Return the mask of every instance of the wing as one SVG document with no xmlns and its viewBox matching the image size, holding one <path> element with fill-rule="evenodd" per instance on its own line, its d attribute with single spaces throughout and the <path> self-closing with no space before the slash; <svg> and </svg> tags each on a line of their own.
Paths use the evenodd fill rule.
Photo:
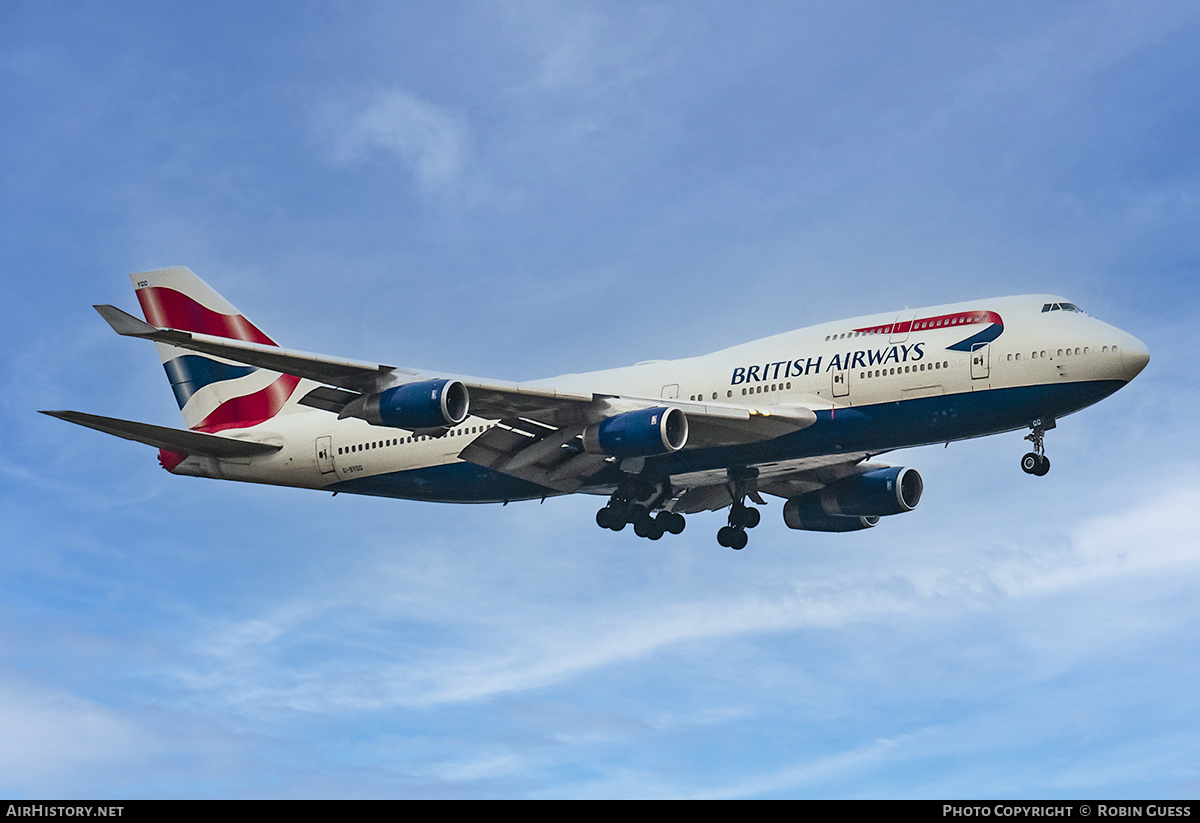
<svg viewBox="0 0 1200 823">
<path fill-rule="evenodd" d="M 395 386 L 432 379 L 452 379 L 461 382 L 469 392 L 471 414 L 500 423 L 489 428 L 459 454 L 460 458 L 564 492 L 576 491 L 615 458 L 584 452 L 581 438 L 587 426 L 626 412 L 662 406 L 678 407 L 687 417 L 689 432 L 686 448 L 747 444 L 772 439 L 804 428 L 816 422 L 815 408 L 829 407 L 829 402 L 813 396 L 784 404 L 759 407 L 563 390 L 543 383 L 530 384 L 489 380 L 332 357 L 210 335 L 153 326 L 111 305 L 94 307 L 118 334 L 155 341 L 322 383 L 298 402 L 304 405 L 345 416 L 362 407 L 357 401 Z"/>
<path fill-rule="evenodd" d="M 566 493 L 577 491 L 609 464 L 619 462 L 617 458 L 585 451 L 582 440 L 583 432 L 591 422 L 628 410 L 668 405 L 681 409 L 686 414 L 690 431 L 685 449 L 751 443 L 791 433 L 812 424 L 816 418 L 811 408 L 797 405 L 761 409 L 723 404 L 711 404 L 626 396 L 598 396 L 590 403 L 573 410 L 575 419 L 566 419 L 561 406 L 549 414 L 533 411 L 524 416 L 508 415 L 469 444 L 459 455 L 461 459 Z M 496 408 L 508 409 L 497 401 Z M 475 409 L 473 389 L 471 409 Z"/>
</svg>

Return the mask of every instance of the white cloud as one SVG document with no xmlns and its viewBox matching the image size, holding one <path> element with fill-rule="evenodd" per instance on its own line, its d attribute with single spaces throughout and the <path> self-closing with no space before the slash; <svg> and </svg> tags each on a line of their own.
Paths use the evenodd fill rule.
<svg viewBox="0 0 1200 823">
<path fill-rule="evenodd" d="M 672 50 L 671 35 L 679 37 L 678 21 L 673 21 L 668 11 L 659 7 L 570 4 L 525 2 L 505 4 L 499 8 L 500 24 L 512 44 L 527 55 L 531 62 L 530 83 L 525 87 L 529 92 L 591 96 L 614 94 L 660 71 L 669 63 Z"/>
<path fill-rule="evenodd" d="M 742 566 L 725 585 L 663 591 L 660 580 L 574 603 L 565 611 L 561 601 L 537 602 L 533 591 L 506 589 L 496 570 L 473 555 L 455 557 L 455 548 L 440 545 L 420 561 L 375 558 L 350 574 L 242 620 L 207 626 L 194 647 L 203 661 L 200 671 L 176 674 L 189 687 L 219 694 L 253 712 L 253 705 L 286 705 L 305 710 L 415 708 L 469 703 L 551 687 L 607 668 L 648 660 L 672 650 L 725 644 L 726 640 L 816 629 L 834 631 L 931 621 L 945 629 L 985 612 L 1054 615 L 1056 633 L 1044 638 L 1036 620 L 1009 640 L 1051 670 L 1067 668 L 1118 643 L 1126 646 L 1168 630 L 1170 620 L 1152 605 L 1166 582 L 1190 578 L 1200 560 L 1190 548 L 1188 512 L 1200 506 L 1198 487 L 1177 476 L 1167 492 L 1150 490 L 1146 499 L 1065 532 L 1059 530 L 1034 547 L 993 542 L 975 546 L 967 557 L 955 546 L 894 554 L 872 572 L 861 564 Z M 1076 623 L 1061 618 L 1069 602 L 1091 614 L 1095 603 L 1106 602 L 1117 583 L 1136 617 L 1098 635 L 1086 620 Z M 446 638 L 437 648 L 397 641 L 414 627 L 435 625 Z M 508 562 L 518 570 L 538 558 L 514 552 Z M 569 593 L 579 581 L 565 576 L 558 584 Z M 586 565 L 578 571 L 580 579 L 598 572 Z M 301 647 L 309 651 L 300 664 L 295 653 Z"/>
<path fill-rule="evenodd" d="M 10 794 L 16 792 L 65 796 L 71 792 L 72 782 L 82 774 L 150 759 L 160 747 L 158 740 L 119 713 L 99 704 L 58 691 L 0 683 L 0 773 L 0 791 Z"/>
<path fill-rule="evenodd" d="M 365 162 L 379 155 L 394 155 L 410 168 L 421 188 L 427 190 L 438 189 L 453 181 L 462 169 L 467 148 L 467 129 L 464 117 L 448 109 L 421 99 L 406 91 L 394 89 L 377 95 L 365 105 L 348 112 L 342 107 L 332 107 L 325 112 L 326 125 L 332 129 L 335 157 L 338 162 L 348 164 Z"/>
</svg>

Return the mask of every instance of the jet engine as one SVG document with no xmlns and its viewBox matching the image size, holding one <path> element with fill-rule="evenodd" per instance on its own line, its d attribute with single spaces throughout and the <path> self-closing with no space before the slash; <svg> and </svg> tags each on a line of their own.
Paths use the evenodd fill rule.
<svg viewBox="0 0 1200 823">
<path fill-rule="evenodd" d="M 584 449 L 590 453 L 621 457 L 649 456 L 678 451 L 687 443 L 688 427 L 686 415 L 678 408 L 657 407 L 618 414 L 586 427 L 583 436 Z"/>
<path fill-rule="evenodd" d="M 356 414 L 372 424 L 410 430 L 424 430 L 457 425 L 467 418 L 470 404 L 468 391 L 460 381 L 442 379 L 406 384 L 388 389 L 379 394 L 365 398 L 361 412 Z"/>
<path fill-rule="evenodd" d="M 791 529 L 827 532 L 847 532 L 871 528 L 879 522 L 879 516 L 831 516 L 823 510 L 816 496 L 819 492 L 790 499 L 784 504 L 783 513 L 785 524 Z"/>
<path fill-rule="evenodd" d="M 900 467 L 889 467 L 847 477 L 821 489 L 789 500 L 784 507 L 784 521 L 790 528 L 821 531 L 852 531 L 874 526 L 879 517 L 911 511 L 917 506 L 923 491 L 923 481 L 915 469 Z"/>
</svg>

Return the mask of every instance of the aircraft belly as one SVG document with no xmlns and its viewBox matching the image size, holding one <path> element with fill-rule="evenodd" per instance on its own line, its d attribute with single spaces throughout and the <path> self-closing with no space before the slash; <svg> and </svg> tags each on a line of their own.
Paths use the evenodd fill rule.
<svg viewBox="0 0 1200 823">
<path fill-rule="evenodd" d="M 481 503 L 536 499 L 561 494 L 554 490 L 474 464 L 458 460 L 444 464 L 377 474 L 337 482 L 324 487 L 329 491 L 435 502 L 462 503 Z"/>
</svg>

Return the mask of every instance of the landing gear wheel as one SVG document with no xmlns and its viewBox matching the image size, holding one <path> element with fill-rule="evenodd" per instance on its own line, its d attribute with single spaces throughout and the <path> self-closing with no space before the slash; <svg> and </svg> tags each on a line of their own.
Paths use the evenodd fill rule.
<svg viewBox="0 0 1200 823">
<path fill-rule="evenodd" d="M 628 516 L 628 520 L 633 523 L 635 533 L 640 537 L 649 537 L 654 533 L 655 527 L 655 523 L 646 507 L 641 505 L 635 505 L 630 507 Z"/>
<path fill-rule="evenodd" d="M 732 526 L 725 526 L 718 530 L 717 537 L 718 544 L 724 547 L 740 550 L 744 548 L 747 544 L 748 540 L 747 536 L 743 530 Z"/>
<path fill-rule="evenodd" d="M 606 529 L 610 529 L 614 531 L 621 531 L 625 526 L 627 522 L 625 518 L 626 510 L 620 506 L 611 504 L 599 510 L 596 515 L 596 522 L 599 527 Z"/>
<path fill-rule="evenodd" d="M 1024 438 L 1033 444 L 1033 451 L 1024 455 L 1021 461 L 1022 471 L 1037 476 L 1043 476 L 1048 473 L 1050 466 L 1050 461 L 1045 455 L 1044 442 L 1045 434 L 1047 430 L 1055 427 L 1055 422 L 1051 419 L 1047 420 L 1037 419 L 1031 425 L 1031 432 Z"/>
<path fill-rule="evenodd" d="M 1037 453 L 1030 452 L 1023 456 L 1021 462 L 1021 467 L 1024 472 L 1028 474 L 1036 474 L 1039 467 L 1042 461 L 1041 457 Z"/>
<path fill-rule="evenodd" d="M 1022 470 L 1029 474 L 1037 476 L 1043 476 L 1047 474 L 1050 468 L 1050 461 L 1048 457 L 1031 452 L 1023 456 L 1021 463 Z"/>
<path fill-rule="evenodd" d="M 686 521 L 682 514 L 663 511 L 655 515 L 655 520 L 661 527 L 666 532 L 677 535 L 683 531 L 686 525 Z"/>
<path fill-rule="evenodd" d="M 750 529 L 755 528 L 761 522 L 761 512 L 756 508 L 751 508 L 747 507 L 744 517 L 745 521 L 745 528 Z"/>
<path fill-rule="evenodd" d="M 739 529 L 748 529 L 753 528 L 758 525 L 761 519 L 761 515 L 758 509 L 743 505 L 735 505 L 731 510 L 729 516 L 729 525 Z"/>
</svg>

